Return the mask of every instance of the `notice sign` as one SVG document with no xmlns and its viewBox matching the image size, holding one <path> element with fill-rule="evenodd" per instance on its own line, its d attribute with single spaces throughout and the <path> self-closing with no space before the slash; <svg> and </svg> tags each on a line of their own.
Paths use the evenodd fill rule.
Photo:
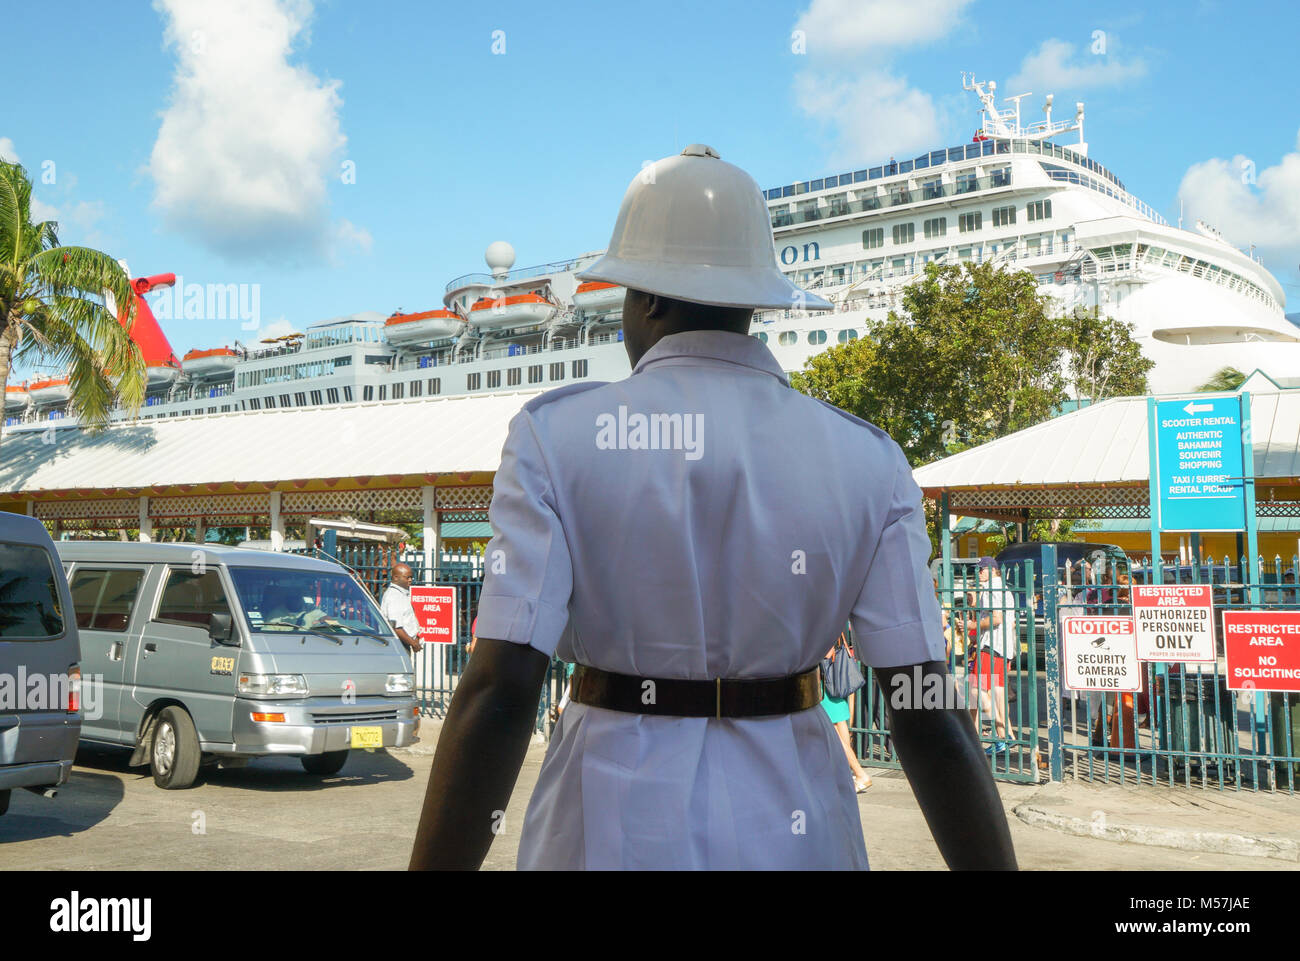
<svg viewBox="0 0 1300 961">
<path fill-rule="evenodd" d="M 1227 687 L 1231 690 L 1279 691 L 1300 692 L 1300 611 L 1275 611 L 1223 611 L 1223 624 L 1227 679 Z"/>
<path fill-rule="evenodd" d="M 1133 585 L 1132 590 L 1132 603 L 1136 625 L 1137 658 L 1146 661 L 1191 662 L 1213 662 L 1215 658 L 1213 630 L 1213 603 L 1210 585 Z"/>
<path fill-rule="evenodd" d="M 1155 412 L 1158 466 L 1158 510 L 1160 530 L 1233 531 L 1244 529 L 1245 496 L 1240 399 L 1236 396 L 1157 402 Z"/>
<path fill-rule="evenodd" d="M 1075 616 L 1062 618 L 1065 667 L 1065 687 L 1075 690 L 1137 692 L 1141 685 L 1141 666 L 1137 656 L 1134 618 L 1130 616 L 1110 616 L 1096 617 Z"/>
<path fill-rule="evenodd" d="M 432 586 L 412 585 L 410 589 L 412 605 L 420 628 L 419 634 L 422 643 L 435 643 L 450 644 L 455 642 L 455 616 L 456 588 L 452 586 Z"/>
</svg>

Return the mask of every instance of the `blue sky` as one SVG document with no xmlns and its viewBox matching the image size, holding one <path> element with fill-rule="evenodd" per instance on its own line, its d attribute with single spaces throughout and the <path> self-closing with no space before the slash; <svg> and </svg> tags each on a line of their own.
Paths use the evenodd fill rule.
<svg viewBox="0 0 1300 961">
<path fill-rule="evenodd" d="M 1058 120 L 1084 99 L 1091 154 L 1168 218 L 1205 216 L 1238 246 L 1256 242 L 1296 308 L 1300 301 L 1300 106 L 1292 64 L 1300 14 L 1294 4 L 1221 2 L 1046 4 L 971 0 L 732 2 L 431 4 L 401 0 L 267 0 L 65 3 L 55 19 L 38 3 L 10 6 L 6 66 L 17 94 L 0 109 L 0 154 L 20 159 L 36 179 L 40 211 L 61 221 L 63 242 L 93 244 L 127 261 L 134 275 L 173 271 L 190 283 L 256 285 L 262 336 L 357 310 L 428 309 L 439 305 L 447 280 L 483 268 L 482 251 L 494 239 L 511 241 L 522 267 L 605 247 L 623 190 L 642 164 L 701 140 L 750 171 L 764 188 L 969 140 L 978 120 L 977 100 L 959 87 L 961 70 L 999 81 L 1000 93 L 1034 92 L 1024 104 L 1030 119 L 1040 119 L 1043 93 L 1055 92 Z M 246 338 L 238 318 L 162 318 L 176 352 Z"/>
</svg>

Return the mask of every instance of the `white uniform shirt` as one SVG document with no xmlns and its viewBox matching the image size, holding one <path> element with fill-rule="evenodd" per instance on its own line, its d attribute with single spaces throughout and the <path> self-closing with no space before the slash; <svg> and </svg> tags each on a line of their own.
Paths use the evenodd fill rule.
<svg viewBox="0 0 1300 961">
<path fill-rule="evenodd" d="M 698 679 L 788 676 L 815 666 L 849 620 L 859 656 L 870 666 L 898 666 L 945 658 L 939 611 L 927 565 L 930 548 L 918 489 L 900 448 L 880 429 L 793 390 L 767 346 L 749 336 L 716 330 L 667 335 L 648 351 L 625 381 L 570 385 L 533 399 L 511 420 L 489 513 L 493 529 L 478 615 L 478 636 L 514 642 L 600 669 L 645 677 Z M 866 868 L 867 862 L 856 798 L 841 744 L 822 708 L 764 719 L 671 718 L 617 712 L 570 703 L 553 737 L 528 809 L 517 860 L 520 869 Z M 680 433 L 658 423 L 657 439 L 639 429 L 638 414 L 680 415 Z"/>
<path fill-rule="evenodd" d="M 980 633 L 978 647 L 990 650 L 999 657 L 1010 658 L 1017 653 L 1019 644 L 1018 625 L 1016 613 L 1016 594 L 1005 588 L 1000 578 L 993 578 L 991 586 L 979 588 L 976 593 L 980 618 L 991 618 L 995 615 L 1001 614 L 1001 623 L 995 626 L 991 625 Z"/>
<path fill-rule="evenodd" d="M 409 590 L 390 582 L 381 598 L 381 613 L 390 623 L 403 630 L 414 640 L 419 640 L 419 624 L 413 609 Z"/>
</svg>

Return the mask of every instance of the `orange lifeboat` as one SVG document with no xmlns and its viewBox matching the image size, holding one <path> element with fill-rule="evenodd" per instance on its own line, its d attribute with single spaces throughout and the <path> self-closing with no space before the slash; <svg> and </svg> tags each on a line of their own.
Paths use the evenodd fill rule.
<svg viewBox="0 0 1300 961">
<path fill-rule="evenodd" d="M 210 376 L 229 372 L 239 360 L 239 354 L 231 348 L 220 347 L 209 349 L 197 349 L 187 352 L 182 359 L 182 368 L 185 373 L 200 377 Z"/>
<path fill-rule="evenodd" d="M 4 409 L 7 412 L 17 412 L 26 407 L 31 400 L 27 384 L 20 385 L 6 385 Z"/>
<path fill-rule="evenodd" d="M 625 288 L 620 285 L 597 281 L 590 281 L 579 284 L 573 298 L 574 306 L 588 312 L 600 311 L 621 308 L 624 300 Z"/>
<path fill-rule="evenodd" d="M 470 308 L 470 322 L 481 329 L 512 327 L 545 323 L 557 312 L 556 306 L 538 294 L 528 293 L 500 298 L 482 298 Z"/>
<path fill-rule="evenodd" d="M 66 403 L 70 397 L 69 380 L 65 378 L 54 378 L 31 382 L 28 389 L 31 402 L 36 405 L 43 405 L 53 403 Z"/>
<path fill-rule="evenodd" d="M 422 343 L 453 336 L 461 330 L 463 322 L 460 316 L 452 310 L 440 309 L 410 314 L 395 313 L 385 321 L 384 332 L 385 339 L 392 344 Z"/>
</svg>

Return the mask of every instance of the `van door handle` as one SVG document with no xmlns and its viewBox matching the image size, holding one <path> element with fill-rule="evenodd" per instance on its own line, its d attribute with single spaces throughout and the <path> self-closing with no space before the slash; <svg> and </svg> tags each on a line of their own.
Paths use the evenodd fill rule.
<svg viewBox="0 0 1300 961">
<path fill-rule="evenodd" d="M 108 658 L 113 661 L 120 661 L 123 656 L 123 646 L 121 642 L 114 642 L 110 647 Z"/>
<path fill-rule="evenodd" d="M 156 653 L 157 649 L 156 644 L 152 642 L 148 642 L 144 644 L 143 657 L 147 657 L 151 654 Z"/>
</svg>

